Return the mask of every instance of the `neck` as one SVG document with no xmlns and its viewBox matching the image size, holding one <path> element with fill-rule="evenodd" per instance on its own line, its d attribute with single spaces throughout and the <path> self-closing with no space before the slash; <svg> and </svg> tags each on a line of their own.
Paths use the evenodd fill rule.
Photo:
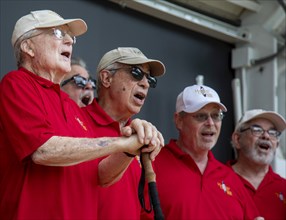
<svg viewBox="0 0 286 220">
<path fill-rule="evenodd" d="M 189 148 L 185 147 L 183 143 L 178 140 L 177 142 L 177 146 L 184 152 L 191 156 L 192 158 L 196 164 L 201 173 L 202 174 L 203 174 L 207 166 L 208 160 L 208 151 L 204 150 L 200 151 L 196 151 L 191 148 Z"/>
<path fill-rule="evenodd" d="M 56 84 L 60 84 L 60 83 L 62 80 L 64 76 L 63 74 L 50 73 L 50 72 L 44 70 L 40 70 L 36 68 L 31 65 L 28 65 L 26 64 L 21 66 L 25 67 L 24 68 L 38 76 L 50 81 Z"/>
<path fill-rule="evenodd" d="M 252 162 L 248 160 L 239 159 L 232 167 L 236 173 L 251 183 L 254 188 L 257 189 L 262 181 L 269 170 L 269 165 L 259 165 Z"/>
<path fill-rule="evenodd" d="M 109 105 L 109 102 L 105 102 L 104 99 L 97 99 L 99 106 L 105 111 L 107 115 L 113 119 L 113 120 L 118 122 L 120 126 L 120 129 L 125 126 L 129 118 L 124 115 L 119 113 L 119 111 L 114 111 L 117 109 L 111 105 Z"/>
</svg>

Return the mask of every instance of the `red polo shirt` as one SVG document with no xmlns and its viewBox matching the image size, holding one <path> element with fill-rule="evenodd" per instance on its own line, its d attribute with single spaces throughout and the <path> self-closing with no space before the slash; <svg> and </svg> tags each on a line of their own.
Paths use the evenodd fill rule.
<svg viewBox="0 0 286 220">
<path fill-rule="evenodd" d="M 260 184 L 257 190 L 244 178 L 237 174 L 240 178 L 250 195 L 253 199 L 259 211 L 261 216 L 265 218 L 265 220 L 286 220 L 286 180 L 277 174 L 273 172 L 272 168 L 269 166 L 269 170 Z M 228 161 L 227 165 L 231 166 L 234 162 Z"/>
<path fill-rule="evenodd" d="M 194 161 L 190 156 L 179 149 L 174 140 L 171 140 L 169 144 L 164 147 L 156 158 L 154 164 L 156 175 L 157 185 L 162 209 L 166 219 L 171 220 L 187 220 L 191 219 L 200 220 L 229 220 L 234 219 L 238 220 L 245 219 L 253 219 L 258 216 L 256 208 L 251 199 L 236 175 L 226 166 L 217 161 L 210 150 L 208 157 L 208 163 L 203 176 L 200 172 Z"/>
<path fill-rule="evenodd" d="M 141 170 L 140 161 L 137 156 L 132 162 L 126 171 L 121 179 L 116 183 L 106 188 L 100 188 L 99 192 L 98 213 L 99 213 L 98 218 L 100 220 L 112 220 L 116 219 L 121 220 L 135 220 L 140 219 L 140 212 L 141 208 L 137 194 L 139 181 L 141 174 Z M 93 118 L 97 137 L 108 136 L 112 137 L 116 137 L 121 136 L 120 127 L 118 122 L 113 120 L 110 116 L 106 114 L 104 110 L 99 106 L 95 98 L 93 103 L 86 108 L 89 115 Z M 128 124 L 131 122 L 129 120 Z"/>
<path fill-rule="evenodd" d="M 33 162 L 30 157 L 33 152 L 50 138 L 56 136 L 88 137 L 92 135 L 90 131 L 89 126 L 80 109 L 65 93 L 61 92 L 59 85 L 44 79 L 22 68 L 5 75 L 0 84 L 0 220 L 7 220 L 16 219 L 31 220 L 72 219 L 76 220 L 81 219 L 94 219 L 97 214 L 96 206 L 97 202 L 97 160 L 72 166 L 63 167 L 38 165 Z"/>
</svg>

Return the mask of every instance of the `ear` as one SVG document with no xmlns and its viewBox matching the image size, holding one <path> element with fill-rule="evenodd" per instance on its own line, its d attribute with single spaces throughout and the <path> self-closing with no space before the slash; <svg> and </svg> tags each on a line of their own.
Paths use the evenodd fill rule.
<svg viewBox="0 0 286 220">
<path fill-rule="evenodd" d="M 99 75 L 101 82 L 102 86 L 106 87 L 106 88 L 110 87 L 112 80 L 112 76 L 108 70 L 103 70 L 101 71 L 100 71 Z"/>
<path fill-rule="evenodd" d="M 280 139 L 278 139 L 277 142 L 277 147 L 276 147 L 277 149 L 280 145 Z"/>
<path fill-rule="evenodd" d="M 240 149 L 239 139 L 240 139 L 241 134 L 236 132 L 233 132 L 232 137 L 232 141 L 236 149 Z"/>
<path fill-rule="evenodd" d="M 36 56 L 35 55 L 34 52 L 32 48 L 32 44 L 30 40 L 28 39 L 23 41 L 22 41 L 20 46 L 22 51 L 27 54 L 31 56 L 32 57 Z"/>
<path fill-rule="evenodd" d="M 174 115 L 174 120 L 176 127 L 179 131 L 182 130 L 182 125 L 183 127 L 182 122 L 182 117 L 179 113 L 175 112 Z"/>
</svg>

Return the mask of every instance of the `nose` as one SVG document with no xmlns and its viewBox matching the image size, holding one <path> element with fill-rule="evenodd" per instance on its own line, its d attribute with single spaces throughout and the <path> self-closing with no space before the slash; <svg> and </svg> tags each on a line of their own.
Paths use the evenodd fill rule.
<svg viewBox="0 0 286 220">
<path fill-rule="evenodd" d="M 214 120 L 212 119 L 211 115 L 208 115 L 208 117 L 206 121 L 207 124 L 211 125 L 215 124 Z"/>
<path fill-rule="evenodd" d="M 260 137 L 267 139 L 270 139 L 270 136 L 267 130 L 264 130 Z"/>
<path fill-rule="evenodd" d="M 64 43 L 66 43 L 70 45 L 74 44 L 74 38 L 69 35 L 70 34 L 65 34 L 64 38 L 63 36 Z"/>
<path fill-rule="evenodd" d="M 85 89 L 93 90 L 93 89 L 92 85 L 90 81 L 88 81 L 84 88 Z"/>
<path fill-rule="evenodd" d="M 149 88 L 150 86 L 146 75 L 144 73 L 144 78 L 143 76 L 142 80 L 139 81 L 139 85 L 143 87 L 144 88 Z"/>
</svg>

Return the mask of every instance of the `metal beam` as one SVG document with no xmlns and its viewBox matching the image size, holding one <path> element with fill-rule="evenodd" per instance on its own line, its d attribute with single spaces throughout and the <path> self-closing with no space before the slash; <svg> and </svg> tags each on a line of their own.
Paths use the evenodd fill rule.
<svg viewBox="0 0 286 220">
<path fill-rule="evenodd" d="M 207 35 L 226 42 L 231 43 L 245 42 L 249 42 L 250 35 L 248 30 L 242 28 L 238 28 L 231 25 L 187 9 L 162 0 L 147 0 L 149 1 L 141 0 L 108 0 L 122 6 L 123 8 L 126 7 L 130 8 L 160 19 L 194 31 Z"/>
<path fill-rule="evenodd" d="M 260 8 L 261 10 L 261 5 L 254 1 L 246 0 L 225 0 L 227 1 L 246 9 L 251 11 L 254 12 L 259 12 Z"/>
</svg>

